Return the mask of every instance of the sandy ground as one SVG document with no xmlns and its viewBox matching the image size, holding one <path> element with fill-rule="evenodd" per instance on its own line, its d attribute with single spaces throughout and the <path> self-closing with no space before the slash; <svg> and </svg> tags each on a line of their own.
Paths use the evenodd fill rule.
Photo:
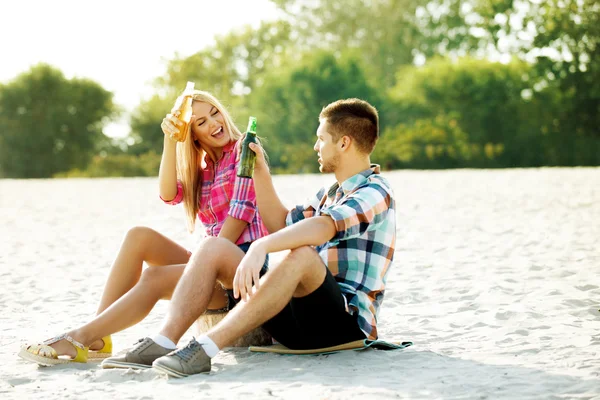
<svg viewBox="0 0 600 400">
<path fill-rule="evenodd" d="M 50 337 L 87 320 L 93 315 L 111 262 L 127 229 L 136 225 L 150 225 L 192 249 L 197 238 L 185 231 L 182 208 L 163 205 L 157 197 L 157 179 L 39 180 L 0 180 L 0 398 L 89 399 L 211 398 L 293 398 L 338 399 L 361 398 L 468 399 L 600 399 L 600 168 L 568 169 L 401 171 L 387 173 L 397 196 L 398 241 L 396 255 L 380 317 L 381 337 L 415 341 L 414 347 L 400 351 L 366 351 L 307 357 L 255 354 L 243 349 L 226 349 L 214 360 L 211 374 L 179 380 L 169 379 L 152 371 L 102 370 L 94 363 L 45 368 L 17 359 L 18 348 L 25 342 Z M 295 205 L 333 177 L 329 175 L 276 176 L 275 183 L 287 205 Z M 136 339 L 155 332 L 168 303 L 161 302 L 144 322 L 114 336 L 117 351 L 130 346 Z"/>
</svg>

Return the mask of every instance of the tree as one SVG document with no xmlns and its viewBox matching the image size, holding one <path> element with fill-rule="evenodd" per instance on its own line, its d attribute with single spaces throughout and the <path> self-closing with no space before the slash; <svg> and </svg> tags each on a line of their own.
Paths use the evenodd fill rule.
<svg viewBox="0 0 600 400">
<path fill-rule="evenodd" d="M 105 139 L 101 129 L 109 120 L 117 115 L 117 110 L 112 101 L 113 95 L 91 80 L 85 79 L 66 79 L 61 71 L 46 64 L 38 64 L 5 85 L 0 85 L 0 173 L 4 176 L 14 178 L 47 178 L 58 172 L 85 167 L 97 148 Z"/>
<path fill-rule="evenodd" d="M 397 126 L 384 136 L 391 135 L 415 138 L 407 141 L 422 149 L 410 151 L 423 155 L 427 144 L 450 146 L 452 142 L 460 143 L 452 152 L 456 155 L 445 161 L 436 156 L 437 167 L 464 166 L 478 167 L 505 166 L 536 166 L 545 165 L 541 127 L 546 114 L 537 108 L 538 104 L 523 97 L 530 84 L 522 79 L 532 68 L 526 63 L 515 60 L 507 65 L 468 58 L 453 61 L 448 59 L 436 58 L 421 67 L 407 67 L 398 72 L 398 84 L 391 90 L 390 95 L 397 111 Z M 465 145 L 470 146 L 470 152 L 459 151 Z M 416 126 L 423 130 L 422 136 L 418 137 Z M 409 166 L 410 160 L 400 160 Z M 453 159 L 461 159 L 458 164 Z"/>
<path fill-rule="evenodd" d="M 132 134 L 129 136 L 133 139 L 133 143 L 127 151 L 132 154 L 139 155 L 151 151 L 158 152 L 162 152 L 164 136 L 160 126 L 162 120 L 166 114 L 173 107 L 174 99 L 165 98 L 158 95 L 154 95 L 149 99 L 141 103 L 132 114 L 130 121 Z"/>
<path fill-rule="evenodd" d="M 266 136 L 265 147 L 270 156 L 270 162 L 276 172 L 318 172 L 313 146 L 316 139 L 315 133 L 319 123 L 318 116 L 323 107 L 337 99 L 356 97 L 367 100 L 377 107 L 382 103 L 378 94 L 367 82 L 358 60 L 350 56 L 336 56 L 325 51 L 303 53 L 301 62 L 280 67 L 266 76 L 264 85 L 253 92 L 250 99 L 258 119 L 258 134 Z"/>
<path fill-rule="evenodd" d="M 445 0 L 437 15 L 433 13 L 429 15 L 428 26 L 438 31 L 440 42 L 454 33 L 458 42 L 439 54 L 445 55 L 456 54 L 461 55 L 468 54 L 498 57 L 515 56 L 534 65 L 527 77 L 533 97 L 538 97 L 542 100 L 555 97 L 555 93 L 548 95 L 542 92 L 546 90 L 561 92 L 561 109 L 555 109 L 545 128 L 572 137 L 564 138 L 562 142 L 573 142 L 583 137 L 600 137 L 600 79 L 600 3 L 594 0 L 557 0 L 539 1 L 517 0 Z"/>
<path fill-rule="evenodd" d="M 421 8 L 422 1 L 412 0 L 347 0 L 342 2 L 322 0 L 273 0 L 285 13 L 295 30 L 293 34 L 298 38 L 297 43 L 304 51 L 316 48 L 322 49 L 335 53 L 345 52 L 355 49 L 370 85 L 381 90 L 387 90 L 395 84 L 396 72 L 399 66 L 412 64 L 416 55 L 423 53 L 430 56 L 430 46 L 426 44 L 427 39 L 416 15 Z"/>
<path fill-rule="evenodd" d="M 278 68 L 291 52 L 290 25 L 284 21 L 264 22 L 256 29 L 249 26 L 245 26 L 222 37 L 217 37 L 215 44 L 188 57 L 182 58 L 176 57 L 168 63 L 166 74 L 156 79 L 155 86 L 158 94 L 140 104 L 133 114 L 131 121 L 133 139 L 135 143 L 131 150 L 137 155 L 149 150 L 161 152 L 163 138 L 160 126 L 161 120 L 171 108 L 176 98 L 184 88 L 187 81 L 193 81 L 197 89 L 205 90 L 213 94 L 228 108 L 236 121 L 243 121 L 255 107 L 251 104 L 253 99 L 249 94 L 264 83 L 265 72 Z"/>
</svg>

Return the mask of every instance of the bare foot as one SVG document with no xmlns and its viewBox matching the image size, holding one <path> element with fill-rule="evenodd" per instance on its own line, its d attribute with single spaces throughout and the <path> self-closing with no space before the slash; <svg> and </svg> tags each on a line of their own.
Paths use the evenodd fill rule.
<svg viewBox="0 0 600 400">
<path fill-rule="evenodd" d="M 59 356 L 69 356 L 73 359 L 77 354 L 76 350 L 74 346 L 74 345 L 65 339 L 64 339 L 50 345 L 53 349 L 54 348 Z"/>
<path fill-rule="evenodd" d="M 103 348 L 104 346 L 104 342 L 102 339 L 98 339 L 89 346 L 89 350 L 96 351 L 97 351 Z"/>
<path fill-rule="evenodd" d="M 59 356 L 69 356 L 73 359 L 77 354 L 76 349 L 72 343 L 65 339 L 64 339 L 50 345 L 53 349 L 54 348 Z M 92 343 L 89 350 L 100 350 L 104 345 L 103 339 L 99 339 Z M 71 337 L 85 346 L 86 344 L 82 339 L 77 333 L 76 331 L 71 331 L 66 334 Z"/>
</svg>

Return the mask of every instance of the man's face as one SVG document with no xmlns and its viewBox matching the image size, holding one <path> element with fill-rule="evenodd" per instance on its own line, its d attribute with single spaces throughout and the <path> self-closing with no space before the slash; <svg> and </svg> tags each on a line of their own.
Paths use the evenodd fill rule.
<svg viewBox="0 0 600 400">
<path fill-rule="evenodd" d="M 339 166 L 340 158 L 338 146 L 333 141 L 332 135 L 328 132 L 329 126 L 326 120 L 321 120 L 316 133 L 317 139 L 313 149 L 318 153 L 319 158 L 318 161 L 320 165 L 320 172 L 325 173 L 334 173 Z"/>
</svg>

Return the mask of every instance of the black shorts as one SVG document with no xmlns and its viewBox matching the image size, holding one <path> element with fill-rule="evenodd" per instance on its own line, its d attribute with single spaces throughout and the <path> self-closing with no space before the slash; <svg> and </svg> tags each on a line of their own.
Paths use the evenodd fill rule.
<svg viewBox="0 0 600 400">
<path fill-rule="evenodd" d="M 293 298 L 281 312 L 262 326 L 278 342 L 291 349 L 315 349 L 333 346 L 353 341 L 366 339 L 365 335 L 360 329 L 356 317 L 347 312 L 344 298 L 339 286 L 329 270 L 324 266 L 327 272 L 324 280 L 320 287 L 306 297 Z"/>
</svg>

